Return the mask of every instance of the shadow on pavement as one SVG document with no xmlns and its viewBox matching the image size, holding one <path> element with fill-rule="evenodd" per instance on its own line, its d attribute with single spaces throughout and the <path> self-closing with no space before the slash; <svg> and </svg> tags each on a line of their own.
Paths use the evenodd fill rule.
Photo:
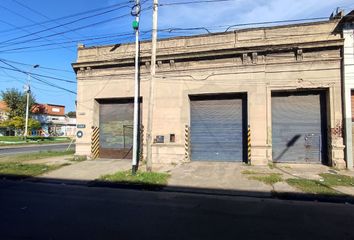
<svg viewBox="0 0 354 240">
<path fill-rule="evenodd" d="M 306 193 L 284 192 L 267 192 L 255 191 L 235 190 L 211 188 L 184 187 L 178 186 L 151 184 L 143 184 L 119 182 L 110 182 L 99 180 L 90 181 L 82 180 L 47 178 L 26 176 L 24 175 L 0 174 L 0 179 L 7 180 L 17 180 L 35 183 L 45 183 L 67 185 L 78 185 L 90 187 L 112 188 L 121 189 L 127 189 L 147 191 L 168 192 L 185 193 L 202 194 L 218 196 L 237 196 L 263 198 L 272 198 L 286 200 L 313 201 L 336 203 L 347 203 L 354 204 L 354 197 L 352 196 L 339 193 L 337 194 L 314 194 Z"/>
<path fill-rule="evenodd" d="M 287 201 L 269 198 L 286 198 L 304 200 L 320 200 L 336 202 L 354 201 L 346 196 L 338 196 L 334 198 L 327 196 L 295 195 L 283 196 L 272 196 L 268 193 L 241 191 L 237 192 L 217 189 L 206 189 L 137 185 L 109 184 L 102 182 L 67 181 L 59 179 L 29 178 L 25 176 L 19 176 L 3 175 L 2 178 L 13 179 L 0 181 L 0 239 L 66 239 L 92 239 L 96 240 L 109 239 L 152 239 L 157 240 L 176 239 L 199 239 L 203 240 L 226 239 L 295 239 L 319 239 L 323 240 L 336 239 L 354 239 L 353 225 L 354 213 L 354 205 L 348 204 L 324 203 L 311 201 Z M 258 197 L 235 197 L 235 196 L 253 196 Z"/>
</svg>

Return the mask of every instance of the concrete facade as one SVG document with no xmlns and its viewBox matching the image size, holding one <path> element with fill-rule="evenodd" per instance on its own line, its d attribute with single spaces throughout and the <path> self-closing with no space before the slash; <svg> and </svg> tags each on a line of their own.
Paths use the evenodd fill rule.
<svg viewBox="0 0 354 240">
<path fill-rule="evenodd" d="M 345 117 L 344 115 L 345 123 L 345 133 L 346 137 L 345 139 L 346 151 L 345 151 L 348 169 L 353 169 L 353 134 L 352 113 L 351 98 L 351 94 L 354 89 L 354 16 L 354 11 L 353 11 L 343 18 L 343 36 L 344 40 L 343 55 L 343 67 L 344 89 L 344 101 Z"/>
<path fill-rule="evenodd" d="M 339 19 L 321 22 L 263 28 L 239 30 L 231 32 L 187 37 L 180 37 L 158 41 L 157 50 L 157 65 L 154 89 L 155 90 L 152 133 L 153 138 L 162 134 L 167 140 L 170 133 L 175 135 L 175 143 L 153 143 L 153 163 L 180 163 L 187 160 L 185 156 L 185 125 L 190 126 L 190 95 L 199 94 L 232 93 L 246 93 L 248 105 L 248 122 L 252 134 L 251 143 L 251 164 L 264 165 L 272 161 L 271 92 L 276 91 L 291 91 L 321 89 L 327 93 L 327 117 L 329 165 L 341 168 L 345 167 L 343 138 L 342 93 L 341 51 L 344 43 L 342 35 L 335 32 Z M 90 155 L 92 127 L 98 126 L 99 120 L 97 99 L 116 98 L 132 98 L 134 93 L 134 44 L 115 45 L 94 47 L 79 47 L 77 62 L 72 65 L 77 74 L 78 85 L 77 106 L 77 124 L 86 124 L 82 138 L 78 138 L 76 144 L 76 155 Z M 142 125 L 147 126 L 148 93 L 150 76 L 150 64 L 151 42 L 141 42 L 140 93 L 142 100 Z"/>
</svg>

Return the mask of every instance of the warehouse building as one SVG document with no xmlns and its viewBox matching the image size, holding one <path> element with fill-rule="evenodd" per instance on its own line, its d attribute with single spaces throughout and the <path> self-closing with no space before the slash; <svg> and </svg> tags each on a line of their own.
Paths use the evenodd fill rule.
<svg viewBox="0 0 354 240">
<path fill-rule="evenodd" d="M 342 52 L 344 40 L 338 26 L 340 19 L 333 17 L 326 21 L 260 28 L 238 30 L 229 32 L 159 40 L 157 46 L 157 65 L 154 88 L 152 123 L 152 134 L 154 141 L 152 146 L 153 163 L 178 163 L 192 161 L 221 161 L 246 162 L 257 165 L 272 163 L 295 163 L 324 164 L 341 168 L 345 168 L 342 103 Z M 92 156 L 92 152 L 100 158 L 131 158 L 133 113 L 134 79 L 134 63 L 135 45 L 132 43 L 92 47 L 79 46 L 77 62 L 72 64 L 78 79 L 77 118 L 79 132 L 76 144 L 76 154 Z M 140 114 L 142 157 L 146 154 L 145 129 L 148 115 L 151 47 L 151 42 L 140 42 Z"/>
</svg>

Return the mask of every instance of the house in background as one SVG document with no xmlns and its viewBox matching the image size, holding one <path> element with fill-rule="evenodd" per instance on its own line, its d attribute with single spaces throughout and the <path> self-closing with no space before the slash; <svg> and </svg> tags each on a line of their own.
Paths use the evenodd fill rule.
<svg viewBox="0 0 354 240">
<path fill-rule="evenodd" d="M 76 131 L 76 118 L 71 118 L 65 115 L 65 106 L 61 105 L 51 104 L 35 104 L 31 110 L 32 114 L 32 118 L 38 120 L 41 124 L 41 130 L 39 134 L 45 136 L 74 136 Z"/>
<path fill-rule="evenodd" d="M 3 121 L 8 119 L 8 115 L 9 109 L 5 101 L 0 101 L 0 121 Z"/>
<path fill-rule="evenodd" d="M 0 101 L 0 122 L 8 120 L 9 116 L 8 118 L 9 109 L 5 101 Z M 7 127 L 0 127 L 0 136 L 5 136 L 14 135 L 14 131 Z"/>
</svg>

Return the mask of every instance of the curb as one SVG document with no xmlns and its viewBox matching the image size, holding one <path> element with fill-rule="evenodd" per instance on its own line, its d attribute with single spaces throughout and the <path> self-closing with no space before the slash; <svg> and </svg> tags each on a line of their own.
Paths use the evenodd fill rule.
<svg viewBox="0 0 354 240">
<path fill-rule="evenodd" d="M 140 191 L 167 192 L 165 193 L 179 193 L 201 195 L 236 197 L 246 197 L 264 199 L 272 199 L 296 201 L 313 202 L 331 203 L 354 204 L 354 197 L 346 195 L 333 196 L 329 195 L 320 195 L 300 193 L 286 192 L 252 192 L 232 190 L 224 190 L 200 189 L 180 187 L 176 187 L 157 185 L 131 184 L 106 182 L 102 182 L 95 180 L 90 181 L 82 180 L 80 181 L 76 180 L 48 179 L 31 177 L 5 178 L 0 179 L 0 180 L 11 181 L 24 181 L 34 183 L 40 183 L 62 185 L 107 188 L 126 189 Z"/>
</svg>

